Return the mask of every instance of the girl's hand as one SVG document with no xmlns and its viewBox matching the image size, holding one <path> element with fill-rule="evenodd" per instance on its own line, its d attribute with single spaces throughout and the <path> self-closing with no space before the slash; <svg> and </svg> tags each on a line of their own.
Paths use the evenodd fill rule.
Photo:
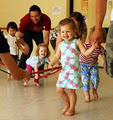
<svg viewBox="0 0 113 120">
<path fill-rule="evenodd" d="M 54 67 L 49 64 L 48 68 L 52 68 Z"/>
<path fill-rule="evenodd" d="M 55 67 L 60 67 L 61 65 L 62 64 L 58 61 L 54 66 Z"/>
<path fill-rule="evenodd" d="M 93 42 L 92 46 L 95 50 L 96 49 L 99 47 L 98 42 L 99 41 L 94 41 L 96 42 Z"/>
</svg>

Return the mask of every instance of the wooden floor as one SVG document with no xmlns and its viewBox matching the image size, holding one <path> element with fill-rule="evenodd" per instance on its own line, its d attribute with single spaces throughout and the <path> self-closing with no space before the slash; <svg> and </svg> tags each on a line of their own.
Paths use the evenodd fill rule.
<svg viewBox="0 0 113 120">
<path fill-rule="evenodd" d="M 91 96 L 91 102 L 89 103 L 85 103 L 84 100 L 84 95 L 82 89 L 81 89 L 77 91 L 78 99 L 76 107 L 76 115 L 75 115 L 71 117 L 66 117 L 61 115 L 61 110 L 63 109 L 64 105 L 63 101 L 61 100 L 56 91 L 56 87 L 55 86 L 57 78 L 57 75 L 54 75 L 47 78 L 43 79 L 40 80 L 40 88 L 38 88 L 34 85 L 33 80 L 30 81 L 28 87 L 24 87 L 22 81 L 18 82 L 18 81 L 11 80 L 13 81 L 8 81 L 6 78 L 6 74 L 1 72 L 0 73 L 0 120 L 113 120 L 113 79 L 106 75 L 105 71 L 101 68 L 99 69 L 101 82 L 98 90 L 99 94 L 99 99 L 95 101 L 92 95 Z"/>
</svg>

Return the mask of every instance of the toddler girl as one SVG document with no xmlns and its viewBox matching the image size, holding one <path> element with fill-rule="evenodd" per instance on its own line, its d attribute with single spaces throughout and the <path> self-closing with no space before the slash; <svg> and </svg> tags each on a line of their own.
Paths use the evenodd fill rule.
<svg viewBox="0 0 113 120">
<path fill-rule="evenodd" d="M 98 42 L 98 47 L 89 55 L 91 56 L 85 56 L 82 54 L 81 53 L 80 58 L 81 74 L 83 86 L 83 90 L 85 95 L 85 102 L 90 102 L 90 91 L 89 93 L 90 87 L 90 78 L 91 78 L 93 90 L 93 95 L 96 100 L 98 98 L 97 87 L 98 89 L 99 80 L 98 65 L 98 57 L 100 53 L 104 61 L 105 57 L 104 59 L 104 51 L 105 51 L 103 47 L 102 48 L 101 43 L 105 43 L 106 39 L 106 32 L 102 27 L 102 36 L 103 34 L 101 41 Z M 93 42 L 90 38 L 90 37 L 94 31 L 95 29 L 95 27 L 93 27 L 90 32 L 89 37 L 89 41 L 85 42 L 84 45 L 87 48 L 85 49 L 90 49 L 88 48 L 92 47 Z"/>
<path fill-rule="evenodd" d="M 71 116 L 75 114 L 75 107 L 77 99 L 76 90 L 82 87 L 80 69 L 79 60 L 79 56 L 80 52 L 86 56 L 90 54 L 94 51 L 95 48 L 94 43 L 90 49 L 86 50 L 82 43 L 83 42 L 79 39 L 75 39 L 76 30 L 76 26 L 74 21 L 73 20 L 69 18 L 64 18 L 66 19 L 61 20 L 59 24 L 60 35 L 64 41 L 62 41 L 59 45 L 55 55 L 49 65 L 50 68 L 52 68 L 58 61 L 61 56 L 61 61 L 62 67 L 61 74 L 60 72 L 59 77 L 56 85 L 57 87 L 57 91 L 63 100 L 65 104 L 65 106 L 63 110 L 62 109 L 62 114 L 67 116 Z M 69 97 L 65 90 L 66 88 L 69 93 Z"/>
<path fill-rule="evenodd" d="M 27 59 L 26 62 L 26 67 L 28 72 L 29 70 L 30 74 L 31 74 L 33 70 L 36 72 L 37 72 L 39 67 L 45 63 L 49 63 L 49 61 L 48 57 L 50 56 L 50 52 L 48 46 L 44 43 L 40 43 L 42 44 L 39 44 L 36 51 L 36 55 L 32 57 Z M 35 74 L 34 79 L 34 81 L 35 85 L 39 87 L 39 85 L 38 74 Z M 28 80 L 26 79 L 24 79 L 24 86 L 27 86 L 28 84 Z"/>
</svg>

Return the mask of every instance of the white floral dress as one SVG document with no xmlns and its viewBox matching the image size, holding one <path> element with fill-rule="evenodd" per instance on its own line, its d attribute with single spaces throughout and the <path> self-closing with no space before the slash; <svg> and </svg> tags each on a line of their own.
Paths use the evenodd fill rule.
<svg viewBox="0 0 113 120">
<path fill-rule="evenodd" d="M 62 69 L 60 75 L 59 73 L 59 77 L 56 85 L 58 87 L 70 89 L 78 89 L 82 87 L 81 75 L 80 71 L 79 56 L 80 53 L 76 46 L 76 43 L 77 39 L 74 39 L 74 40 L 67 42 L 63 41 L 63 43 L 62 41 L 60 45 L 61 55 L 61 59 Z"/>
</svg>

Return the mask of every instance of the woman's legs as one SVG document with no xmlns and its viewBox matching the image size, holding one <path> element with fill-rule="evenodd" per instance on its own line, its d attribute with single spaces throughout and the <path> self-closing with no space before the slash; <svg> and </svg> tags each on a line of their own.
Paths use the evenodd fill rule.
<svg viewBox="0 0 113 120">
<path fill-rule="evenodd" d="M 57 87 L 57 91 L 60 96 L 64 101 L 65 105 L 64 109 L 62 110 L 62 114 L 65 114 L 68 109 L 70 106 L 69 98 L 67 94 L 64 90 L 63 88 Z"/>
</svg>

